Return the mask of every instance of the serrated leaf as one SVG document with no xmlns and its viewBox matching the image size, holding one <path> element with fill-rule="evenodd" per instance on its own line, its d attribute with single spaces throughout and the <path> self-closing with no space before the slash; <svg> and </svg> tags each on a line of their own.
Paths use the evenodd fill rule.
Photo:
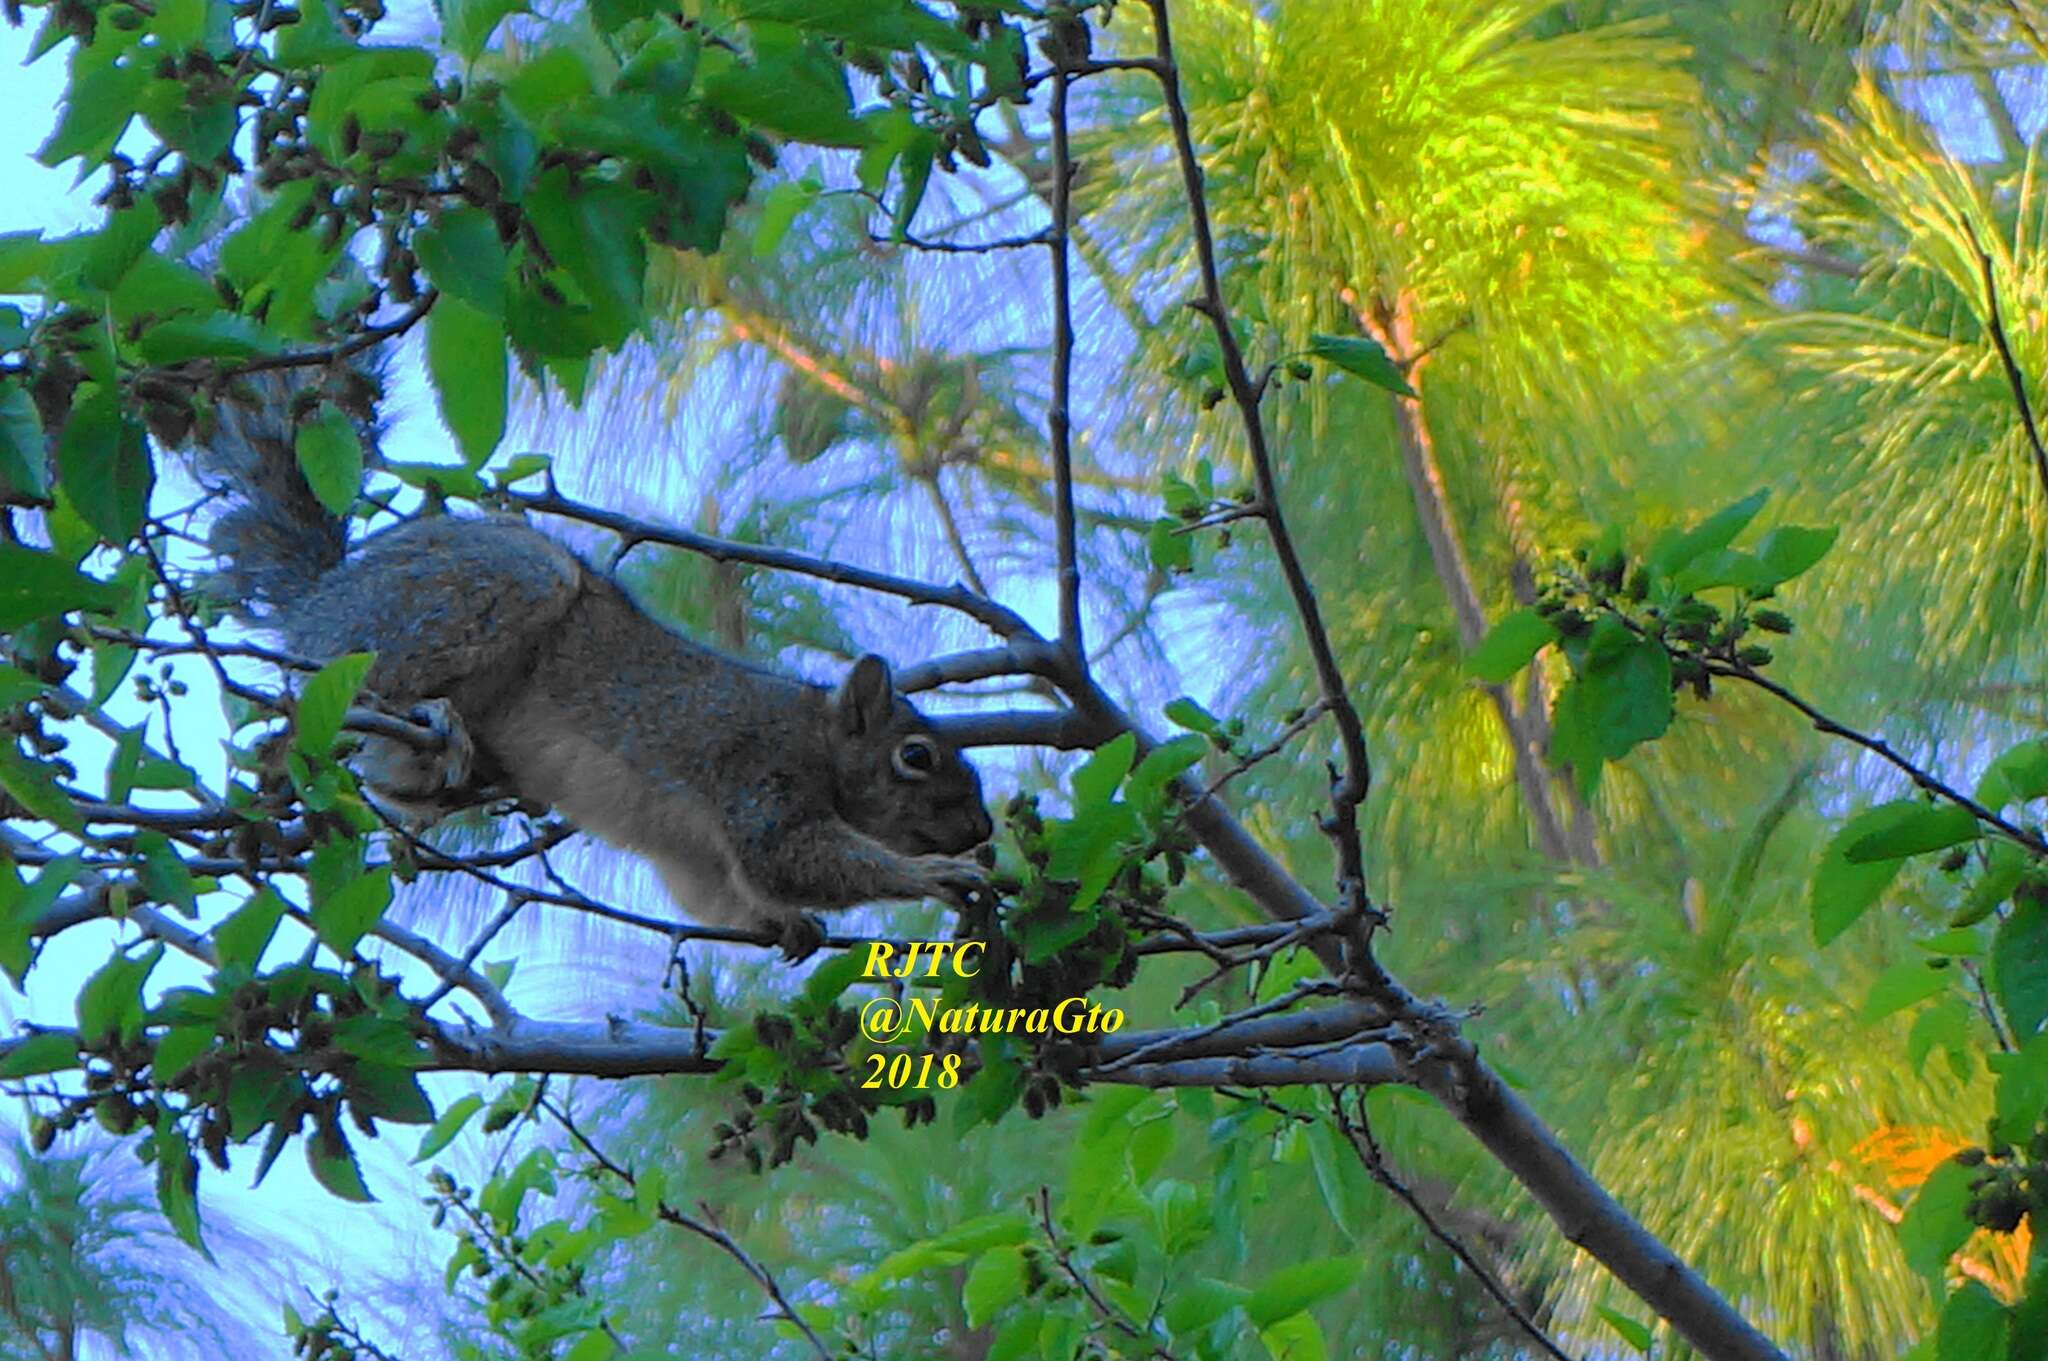
<svg viewBox="0 0 2048 1361">
<path fill-rule="evenodd" d="M 386 865 L 356 877 L 321 899 L 317 897 L 311 910 L 312 923 L 320 941 L 341 958 L 347 958 L 360 940 L 380 919 L 392 898 L 392 870 Z"/>
<path fill-rule="evenodd" d="M 1935 1361 L 2006 1361 L 2011 1320 L 2010 1311 L 1994 1297 L 1981 1282 L 1966 1279 L 1949 1297 L 1943 1306 L 1936 1330 Z"/>
<path fill-rule="evenodd" d="M 294 731 L 294 747 L 305 756 L 323 758 L 329 755 L 340 732 L 342 722 L 374 660 L 372 653 L 352 653 L 327 662 L 302 688 L 296 708 Z"/>
<path fill-rule="evenodd" d="M 0 492 L 34 500 L 46 499 L 50 489 L 44 431 L 33 402 L 24 386 L 9 382 L 0 385 Z"/>
<path fill-rule="evenodd" d="M 1993 1053 L 1988 1058 L 1988 1063 L 1997 1076 L 1994 1109 L 1995 1128 L 1998 1138 L 2023 1147 L 2033 1135 L 2044 1109 L 2048 1109 L 2048 1033 L 2034 1036 L 2013 1053 Z"/>
<path fill-rule="evenodd" d="M 1868 1024 L 1940 993 L 1949 986 L 1950 970 L 1934 968 L 1929 960 L 1910 959 L 1891 966 L 1873 984 L 1861 1010 L 1862 1021 Z"/>
<path fill-rule="evenodd" d="M 435 1156 L 452 1143 L 473 1116 L 483 1108 L 484 1102 L 480 1095 L 471 1093 L 450 1104 L 422 1137 L 418 1149 L 411 1161 L 416 1164 Z"/>
<path fill-rule="evenodd" d="M 474 62 L 484 51 L 492 34 L 509 14 L 529 12 L 525 0 L 441 0 L 440 8 L 444 40 L 466 62 Z"/>
<path fill-rule="evenodd" d="M 1809 914 L 1817 945 L 1825 946 L 1850 927 L 1880 897 L 1898 873 L 1902 862 L 1896 859 L 1853 864 L 1846 856 L 1847 847 L 1891 826 L 1911 820 L 1926 806 L 1914 800 L 1900 800 L 1867 809 L 1850 819 L 1832 839 L 1817 863 L 1809 891 Z"/>
<path fill-rule="evenodd" d="M 1519 609 L 1505 616 L 1493 626 L 1464 662 L 1468 673 L 1487 683 L 1502 683 L 1528 665 L 1542 648 L 1557 637 L 1556 631 L 1535 609 Z"/>
<path fill-rule="evenodd" d="M 2020 898 L 1999 927 L 1992 944 L 1991 961 L 1992 988 L 2015 1039 L 2023 1045 L 2035 1035 L 2048 1015 L 2048 907 L 2031 898 Z"/>
<path fill-rule="evenodd" d="M 198 1058 L 211 1048 L 216 1037 L 216 1028 L 209 1023 L 170 1026 L 157 1042 L 151 1062 L 151 1081 L 161 1087 L 173 1081 Z"/>
<path fill-rule="evenodd" d="M 212 1261 L 212 1255 L 202 1240 L 197 1197 L 198 1163 L 191 1151 L 185 1134 L 170 1113 L 166 1112 L 155 1132 L 158 1201 L 163 1213 L 181 1240 Z"/>
<path fill-rule="evenodd" d="M 86 576 L 50 552 L 11 543 L 0 543 L 0 632 L 10 632 L 26 624 L 73 609 L 112 607 L 122 594 L 116 586 Z"/>
<path fill-rule="evenodd" d="M 1099 747 L 1075 771 L 1070 781 L 1077 818 L 1087 811 L 1107 805 L 1131 768 L 1136 749 L 1136 736 L 1127 730 Z"/>
<path fill-rule="evenodd" d="M 347 514 L 361 487 L 364 464 L 363 447 L 354 425 L 344 413 L 324 403 L 317 415 L 298 426 L 294 446 L 297 465 L 322 505 L 336 516 Z"/>
<path fill-rule="evenodd" d="M 1978 825 L 1973 815 L 1959 806 L 1916 804 L 1910 812 L 1891 818 L 1846 845 L 1843 850 L 1844 858 L 1853 865 L 1900 859 L 1913 855 L 1943 849 L 1975 839 L 1978 834 Z"/>
<path fill-rule="evenodd" d="M 69 1033 L 54 1031 L 34 1034 L 13 1042 L 0 1059 L 0 1079 L 18 1079 L 71 1069 L 79 1065 L 79 1047 L 77 1037 Z"/>
<path fill-rule="evenodd" d="M 1969 887 L 1962 904 L 1949 922 L 1952 927 L 1969 927 L 1986 918 L 2013 893 L 2025 876 L 2029 862 L 2026 853 L 2013 843 L 1998 838 L 1988 844 L 1985 866 Z"/>
<path fill-rule="evenodd" d="M 1775 585 L 1796 578 L 1817 564 L 1835 543 L 1840 530 L 1832 527 L 1818 528 L 1798 526 L 1779 526 L 1766 533 L 1757 546 L 1756 555 L 1769 568 Z"/>
<path fill-rule="evenodd" d="M 1939 1288 L 1948 1262 L 1975 1228 L 1967 1214 L 1973 1170 L 1949 1160 L 1937 1168 L 1915 1192 L 1897 1231 L 1909 1268 Z"/>
<path fill-rule="evenodd" d="M 428 368 L 443 421 L 454 435 L 470 470 L 484 466 L 504 435 L 509 389 L 505 322 L 458 299 L 443 296 L 429 315 L 426 322 Z"/>
<path fill-rule="evenodd" d="M 1206 1328 L 1248 1298 L 1250 1291 L 1233 1283 L 1210 1278 L 1202 1278 L 1177 1288 L 1168 1298 L 1162 1311 L 1162 1319 L 1174 1334 L 1185 1335 Z"/>
<path fill-rule="evenodd" d="M 159 941 L 138 955 L 116 954 L 87 980 L 76 999 L 76 1011 L 81 1041 L 94 1045 L 113 1033 L 124 1039 L 132 1039 L 140 1030 L 146 1017 L 141 992 L 149 975 L 164 954 L 165 945 Z"/>
<path fill-rule="evenodd" d="M 503 318 L 506 304 L 507 252 L 490 217 L 481 210 L 465 206 L 443 214 L 434 224 L 422 230 L 416 238 L 416 248 L 427 277 L 445 298 L 456 300 L 489 317 Z"/>
<path fill-rule="evenodd" d="M 1027 1269 L 1023 1247 L 1014 1244 L 992 1248 L 981 1255 L 970 1270 L 962 1287 L 962 1301 L 969 1328 L 982 1328 L 1003 1308 L 1023 1296 L 1027 1283 Z"/>
<path fill-rule="evenodd" d="M 220 967 L 225 970 L 237 966 L 254 971 L 274 934 L 285 909 L 283 901 L 266 885 L 215 928 L 213 938 Z"/>
<path fill-rule="evenodd" d="M 1768 498 L 1768 489 L 1763 489 L 1715 513 L 1690 530 L 1668 536 L 1652 549 L 1646 560 L 1648 568 L 1657 575 L 1670 578 L 1700 557 L 1726 548 L 1753 520 Z"/>
<path fill-rule="evenodd" d="M 1360 1261 L 1353 1257 L 1333 1257 L 1306 1261 L 1281 1268 L 1265 1278 L 1245 1302 L 1246 1313 L 1255 1327 L 1264 1330 L 1354 1285 L 1360 1276 Z"/>
<path fill-rule="evenodd" d="M 86 524 L 109 543 L 124 544 L 140 526 L 155 477 L 141 427 L 124 413 L 114 392 L 89 384 L 59 438 L 57 461 L 61 487 Z"/>
<path fill-rule="evenodd" d="M 345 1136 L 338 1126 L 328 1125 L 305 1140 L 305 1151 L 309 1167 L 317 1181 L 330 1193 L 343 1200 L 366 1203 L 375 1201 L 363 1180 L 360 1168 Z"/>
<path fill-rule="evenodd" d="M 1318 333 L 1311 336 L 1309 353 L 1392 393 L 1413 398 L 1418 395 L 1378 341 L 1363 337 L 1345 337 Z"/>
</svg>

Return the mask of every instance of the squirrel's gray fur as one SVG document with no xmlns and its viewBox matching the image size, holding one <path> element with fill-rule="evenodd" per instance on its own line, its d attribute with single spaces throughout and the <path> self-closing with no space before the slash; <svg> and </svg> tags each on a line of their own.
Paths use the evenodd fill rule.
<svg viewBox="0 0 2048 1361">
<path fill-rule="evenodd" d="M 293 457 L 290 381 L 263 380 L 222 402 L 213 428 L 194 448 L 198 473 L 231 498 L 211 538 L 222 565 L 214 583 L 242 615 L 280 635 L 290 651 L 316 659 L 373 649 L 367 688 L 448 734 L 447 752 L 431 758 L 383 737 L 369 741 L 357 765 L 374 794 L 400 808 L 439 810 L 458 802 L 461 788 L 481 781 L 556 808 L 583 829 L 651 861 L 685 911 L 704 923 L 777 930 L 794 953 L 816 938 L 807 910 L 934 895 L 959 903 L 983 881 L 979 866 L 957 858 L 992 832 L 974 768 L 897 692 L 882 658 L 863 656 L 833 691 L 743 662 L 671 631 L 645 614 L 617 584 L 520 519 L 425 516 L 378 531 L 349 549 L 345 525 L 310 492 Z"/>
</svg>

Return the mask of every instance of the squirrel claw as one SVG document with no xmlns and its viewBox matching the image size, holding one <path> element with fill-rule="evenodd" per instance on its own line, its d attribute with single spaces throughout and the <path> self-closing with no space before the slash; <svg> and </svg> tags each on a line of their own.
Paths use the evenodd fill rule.
<svg viewBox="0 0 2048 1361">
<path fill-rule="evenodd" d="M 779 943 L 785 961 L 792 964 L 801 962 L 817 952 L 823 945 L 826 933 L 824 925 L 818 917 L 809 913 L 801 913 L 789 918 L 782 924 Z"/>
</svg>

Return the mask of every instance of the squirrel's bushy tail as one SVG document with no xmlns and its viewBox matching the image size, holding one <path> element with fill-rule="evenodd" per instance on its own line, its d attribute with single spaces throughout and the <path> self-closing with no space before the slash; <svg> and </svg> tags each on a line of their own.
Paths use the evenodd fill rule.
<svg viewBox="0 0 2048 1361">
<path fill-rule="evenodd" d="M 246 615 L 254 605 L 277 611 L 304 597 L 322 576 L 340 564 L 347 548 L 347 523 L 321 503 L 299 469 L 295 450 L 296 408 L 306 403 L 309 381 L 278 370 L 242 376 L 215 404 L 212 427 L 194 437 L 192 465 L 204 485 L 227 494 L 228 506 L 214 521 L 208 538 L 219 564 L 206 581 L 207 591 Z"/>
</svg>

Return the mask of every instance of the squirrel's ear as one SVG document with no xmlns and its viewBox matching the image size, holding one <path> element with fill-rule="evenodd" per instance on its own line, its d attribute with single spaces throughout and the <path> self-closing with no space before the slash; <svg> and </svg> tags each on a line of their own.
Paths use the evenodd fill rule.
<svg viewBox="0 0 2048 1361">
<path fill-rule="evenodd" d="M 835 705 L 842 730 L 850 736 L 857 736 L 883 726 L 892 715 L 895 697 L 892 671 L 886 660 L 874 654 L 867 654 L 858 659 L 837 691 Z"/>
</svg>

